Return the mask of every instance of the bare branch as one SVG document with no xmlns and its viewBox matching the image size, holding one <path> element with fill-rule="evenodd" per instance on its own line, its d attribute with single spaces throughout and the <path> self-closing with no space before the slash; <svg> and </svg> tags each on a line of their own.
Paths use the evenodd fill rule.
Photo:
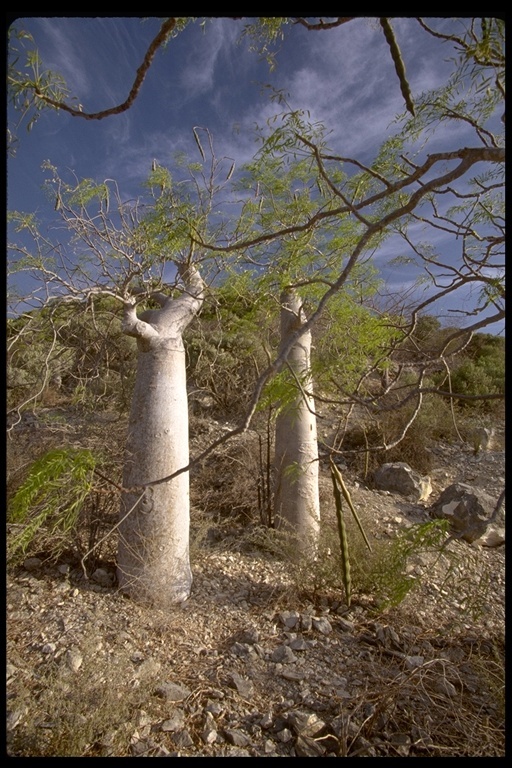
<svg viewBox="0 0 512 768">
<path fill-rule="evenodd" d="M 314 31 L 331 29 L 342 25 L 352 20 L 357 17 L 338 17 L 336 21 L 332 22 L 324 22 L 321 18 L 318 23 L 314 24 L 301 17 L 294 18 L 294 24 L 299 24 L 303 26 L 310 31 Z"/>
<path fill-rule="evenodd" d="M 86 120 L 100 120 L 104 118 L 115 114 L 119 114 L 129 109 L 137 97 L 157 50 L 164 44 L 172 32 L 176 25 L 176 18 L 172 17 L 167 19 L 163 22 L 159 31 L 147 49 L 143 62 L 137 70 L 135 79 L 127 99 L 121 104 L 108 109 L 93 113 L 89 113 L 72 107 L 64 102 L 54 100 L 43 93 L 36 87 L 34 90 L 36 96 L 46 103 L 57 109 L 67 112 L 73 116 L 82 118 Z"/>
</svg>

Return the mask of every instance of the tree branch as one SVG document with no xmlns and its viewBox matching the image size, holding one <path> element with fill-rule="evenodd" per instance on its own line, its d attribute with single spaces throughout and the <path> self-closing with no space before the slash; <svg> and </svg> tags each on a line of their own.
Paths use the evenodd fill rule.
<svg viewBox="0 0 512 768">
<path fill-rule="evenodd" d="M 162 24 L 160 30 L 149 46 L 142 63 L 137 70 L 135 79 L 127 99 L 119 105 L 99 112 L 92 113 L 88 113 L 72 107 L 64 102 L 54 100 L 44 94 L 36 86 L 34 89 L 35 95 L 44 102 L 57 109 L 67 112 L 73 116 L 82 118 L 86 120 L 100 120 L 104 118 L 115 114 L 119 114 L 129 109 L 137 97 L 148 70 L 158 49 L 164 44 L 176 25 L 176 18 L 172 17 L 165 20 Z"/>
</svg>

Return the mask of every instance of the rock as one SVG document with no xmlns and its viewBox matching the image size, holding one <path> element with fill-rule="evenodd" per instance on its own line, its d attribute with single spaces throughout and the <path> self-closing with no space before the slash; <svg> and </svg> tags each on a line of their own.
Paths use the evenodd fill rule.
<svg viewBox="0 0 512 768">
<path fill-rule="evenodd" d="M 183 710 L 177 709 L 171 716 L 162 723 L 161 728 L 162 731 L 175 733 L 183 729 L 185 722 L 185 716 Z"/>
<path fill-rule="evenodd" d="M 65 659 L 67 667 L 74 673 L 78 672 L 83 662 L 83 656 L 78 648 L 70 648 L 66 653 Z"/>
<path fill-rule="evenodd" d="M 326 723 L 317 716 L 317 714 L 304 712 L 298 710 L 289 713 L 287 717 L 287 721 L 293 728 L 297 735 L 312 737 L 317 735 L 326 727 Z"/>
<path fill-rule="evenodd" d="M 185 748 L 194 746 L 194 742 L 190 734 L 187 730 L 184 730 L 178 733 L 173 736 L 173 740 L 177 746 Z"/>
<path fill-rule="evenodd" d="M 227 728 L 223 729 L 223 733 L 227 741 L 232 745 L 240 747 L 244 747 L 251 743 L 250 739 L 245 733 L 238 729 L 231 729 Z"/>
<path fill-rule="evenodd" d="M 323 756 L 326 751 L 325 747 L 319 742 L 317 742 L 313 739 L 306 736 L 299 736 L 296 741 L 295 748 L 296 755 L 300 757 L 314 757 Z"/>
<path fill-rule="evenodd" d="M 6 727 L 7 731 L 11 731 L 15 729 L 21 722 L 26 712 L 26 708 L 20 709 L 15 710 L 7 712 Z"/>
<path fill-rule="evenodd" d="M 294 627 L 298 626 L 301 620 L 300 614 L 296 611 L 284 611 L 279 614 L 279 619 L 283 625 L 289 629 L 293 629 Z"/>
<path fill-rule="evenodd" d="M 469 439 L 474 451 L 474 455 L 477 455 L 481 452 L 492 450 L 495 434 L 495 430 L 492 428 L 479 427 L 472 430 L 469 436 Z"/>
<path fill-rule="evenodd" d="M 420 667 L 424 664 L 425 660 L 424 656 L 418 655 L 410 655 L 405 657 L 405 665 L 407 669 L 411 670 Z"/>
<path fill-rule="evenodd" d="M 307 650 L 309 648 L 309 644 L 301 635 L 290 640 L 289 646 L 292 650 L 297 651 Z"/>
<path fill-rule="evenodd" d="M 236 642 L 231 646 L 230 651 L 236 656 L 244 657 L 249 655 L 251 651 L 251 647 L 247 644 Z"/>
<path fill-rule="evenodd" d="M 301 630 L 306 631 L 306 632 L 311 630 L 312 628 L 312 618 L 311 614 L 305 613 L 307 614 L 302 614 L 300 618 L 300 626 Z"/>
<path fill-rule="evenodd" d="M 254 627 L 250 627 L 242 631 L 239 638 L 239 641 L 244 644 L 253 645 L 259 642 L 259 638 L 260 638 L 258 630 Z"/>
<path fill-rule="evenodd" d="M 452 697 L 456 696 L 457 691 L 454 685 L 448 680 L 444 677 L 440 677 L 436 683 L 436 688 L 439 692 L 448 696 Z"/>
<path fill-rule="evenodd" d="M 158 686 L 155 691 L 157 695 L 168 700 L 177 702 L 185 700 L 192 692 L 184 686 L 169 682 L 165 682 Z"/>
<path fill-rule="evenodd" d="M 280 673 L 280 677 L 288 680 L 295 681 L 299 681 L 303 680 L 306 676 L 305 672 L 296 669 L 284 668 Z"/>
<path fill-rule="evenodd" d="M 346 632 L 351 632 L 353 631 L 355 626 L 353 621 L 348 620 L 343 618 L 339 618 L 337 621 L 337 626 L 342 630 Z"/>
<path fill-rule="evenodd" d="M 152 721 L 151 718 L 146 711 L 141 709 L 142 710 L 138 710 L 135 716 L 135 724 L 138 729 L 142 729 L 150 725 Z M 111 735 L 114 736 L 114 734 Z"/>
<path fill-rule="evenodd" d="M 325 635 L 331 634 L 332 630 L 332 626 L 330 622 L 325 617 L 321 617 L 317 618 L 312 616 L 312 622 L 313 628 Z"/>
<path fill-rule="evenodd" d="M 414 497 L 414 501 L 426 501 L 432 492 L 430 477 L 421 475 L 404 462 L 396 462 L 392 463 L 385 463 L 374 472 L 373 477 L 374 484 L 377 489 L 382 490 L 396 492 L 406 497 Z"/>
<path fill-rule="evenodd" d="M 430 515 L 436 518 L 450 520 L 452 530 L 455 536 L 459 536 L 470 543 L 482 537 L 487 532 L 488 520 L 494 510 L 494 501 L 488 494 L 479 489 L 464 483 L 454 483 L 444 490 L 437 501 L 430 508 Z"/>
<path fill-rule="evenodd" d="M 230 683 L 231 687 L 235 688 L 240 695 L 245 698 L 249 698 L 253 695 L 254 691 L 253 682 L 235 672 L 230 674 Z"/>
<path fill-rule="evenodd" d="M 42 653 L 46 654 L 50 654 L 55 653 L 56 649 L 56 644 L 53 642 L 48 642 L 43 645 L 41 649 Z"/>
<path fill-rule="evenodd" d="M 211 728 L 205 728 L 201 733 L 201 738 L 205 744 L 214 744 L 217 739 L 218 733 L 215 729 Z"/>
<path fill-rule="evenodd" d="M 32 572 L 39 570 L 42 566 L 42 562 L 39 558 L 35 557 L 29 557 L 24 560 L 23 566 L 27 571 Z"/>
<path fill-rule="evenodd" d="M 208 699 L 207 703 L 205 707 L 205 712 L 214 715 L 220 715 L 224 711 L 224 707 L 219 702 Z"/>
<path fill-rule="evenodd" d="M 483 536 L 473 542 L 475 545 L 479 545 L 485 547 L 491 548 L 499 546 L 505 543 L 505 528 L 497 528 L 489 527 Z"/>
<path fill-rule="evenodd" d="M 289 647 L 284 645 L 280 645 L 274 650 L 271 655 L 271 661 L 278 663 L 293 663 L 297 661 L 297 658 Z"/>
<path fill-rule="evenodd" d="M 109 573 L 106 569 L 102 568 L 97 568 L 93 573 L 91 577 L 95 582 L 104 587 L 112 587 L 115 581 L 115 576 L 111 573 Z"/>
</svg>

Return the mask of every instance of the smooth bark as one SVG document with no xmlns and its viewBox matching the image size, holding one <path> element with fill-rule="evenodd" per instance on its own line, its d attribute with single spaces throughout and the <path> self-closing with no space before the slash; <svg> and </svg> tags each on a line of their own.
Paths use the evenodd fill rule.
<svg viewBox="0 0 512 768">
<path fill-rule="evenodd" d="M 155 297 L 162 307 L 157 310 L 151 310 L 137 317 L 134 306 L 125 310 L 124 331 L 137 338 L 138 363 L 129 424 L 123 486 L 131 490 L 123 494 L 118 554 L 118 576 L 120 589 L 134 598 L 145 602 L 162 604 L 180 602 L 189 597 L 192 581 L 189 557 L 189 475 L 187 471 L 164 483 L 143 488 L 147 484 L 168 476 L 189 463 L 189 438 L 185 356 L 182 333 L 200 309 L 204 298 L 202 281 L 196 270 L 189 268 L 184 276 L 186 289 L 177 300 L 160 294 Z"/>
<path fill-rule="evenodd" d="M 307 330 L 291 348 L 286 363 L 296 394 L 280 411 L 276 421 L 275 467 L 276 477 L 274 500 L 274 520 L 276 528 L 289 532 L 296 539 L 297 552 L 314 554 L 318 542 L 320 518 L 318 475 L 318 453 L 316 421 L 310 367 L 311 345 L 311 333 Z M 281 348 L 289 343 L 291 336 L 302 327 L 306 320 L 299 296 L 292 290 L 286 290 L 281 297 Z"/>
</svg>

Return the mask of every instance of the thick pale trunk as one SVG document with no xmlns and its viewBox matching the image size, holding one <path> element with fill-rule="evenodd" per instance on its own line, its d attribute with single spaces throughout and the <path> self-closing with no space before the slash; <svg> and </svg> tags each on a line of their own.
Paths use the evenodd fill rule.
<svg viewBox="0 0 512 768">
<path fill-rule="evenodd" d="M 118 569 L 120 587 L 130 595 L 146 601 L 179 602 L 189 597 L 192 579 L 189 561 L 189 474 L 185 472 L 166 483 L 148 488 L 138 504 L 139 493 L 124 494 L 122 516 L 135 506 L 120 526 Z M 181 340 L 157 338 L 149 350 L 139 353 L 137 376 L 131 410 L 123 484 L 127 489 L 166 477 L 189 462 L 188 433 L 188 414 L 184 349 Z"/>
<path fill-rule="evenodd" d="M 275 527 L 290 532 L 296 539 L 297 550 L 301 553 L 314 553 L 318 542 L 320 514 L 318 479 L 318 451 L 316 421 L 310 373 L 311 333 L 304 333 L 293 346 L 287 358 L 291 380 L 296 385 L 296 395 L 280 412 L 276 421 L 275 467 L 276 481 L 274 500 Z M 281 349 L 288 343 L 292 334 L 301 327 L 305 320 L 301 307 L 300 298 L 292 291 L 286 291 L 281 298 Z"/>
<path fill-rule="evenodd" d="M 123 494 L 120 516 L 118 553 L 118 579 L 121 591 L 142 602 L 164 605 L 186 600 L 190 594 L 192 579 L 189 558 L 189 472 L 185 471 L 168 481 L 152 486 L 148 484 L 168 476 L 189 464 L 189 442 L 185 354 L 181 333 L 200 309 L 203 299 L 203 285 L 196 271 L 190 271 L 188 275 L 188 292 L 175 299 L 159 295 L 160 310 L 151 310 L 137 317 L 135 309 L 126 308 L 124 332 L 137 337 L 138 353 L 137 376 L 133 395 L 128 434 L 123 486 L 132 490 Z"/>
</svg>

